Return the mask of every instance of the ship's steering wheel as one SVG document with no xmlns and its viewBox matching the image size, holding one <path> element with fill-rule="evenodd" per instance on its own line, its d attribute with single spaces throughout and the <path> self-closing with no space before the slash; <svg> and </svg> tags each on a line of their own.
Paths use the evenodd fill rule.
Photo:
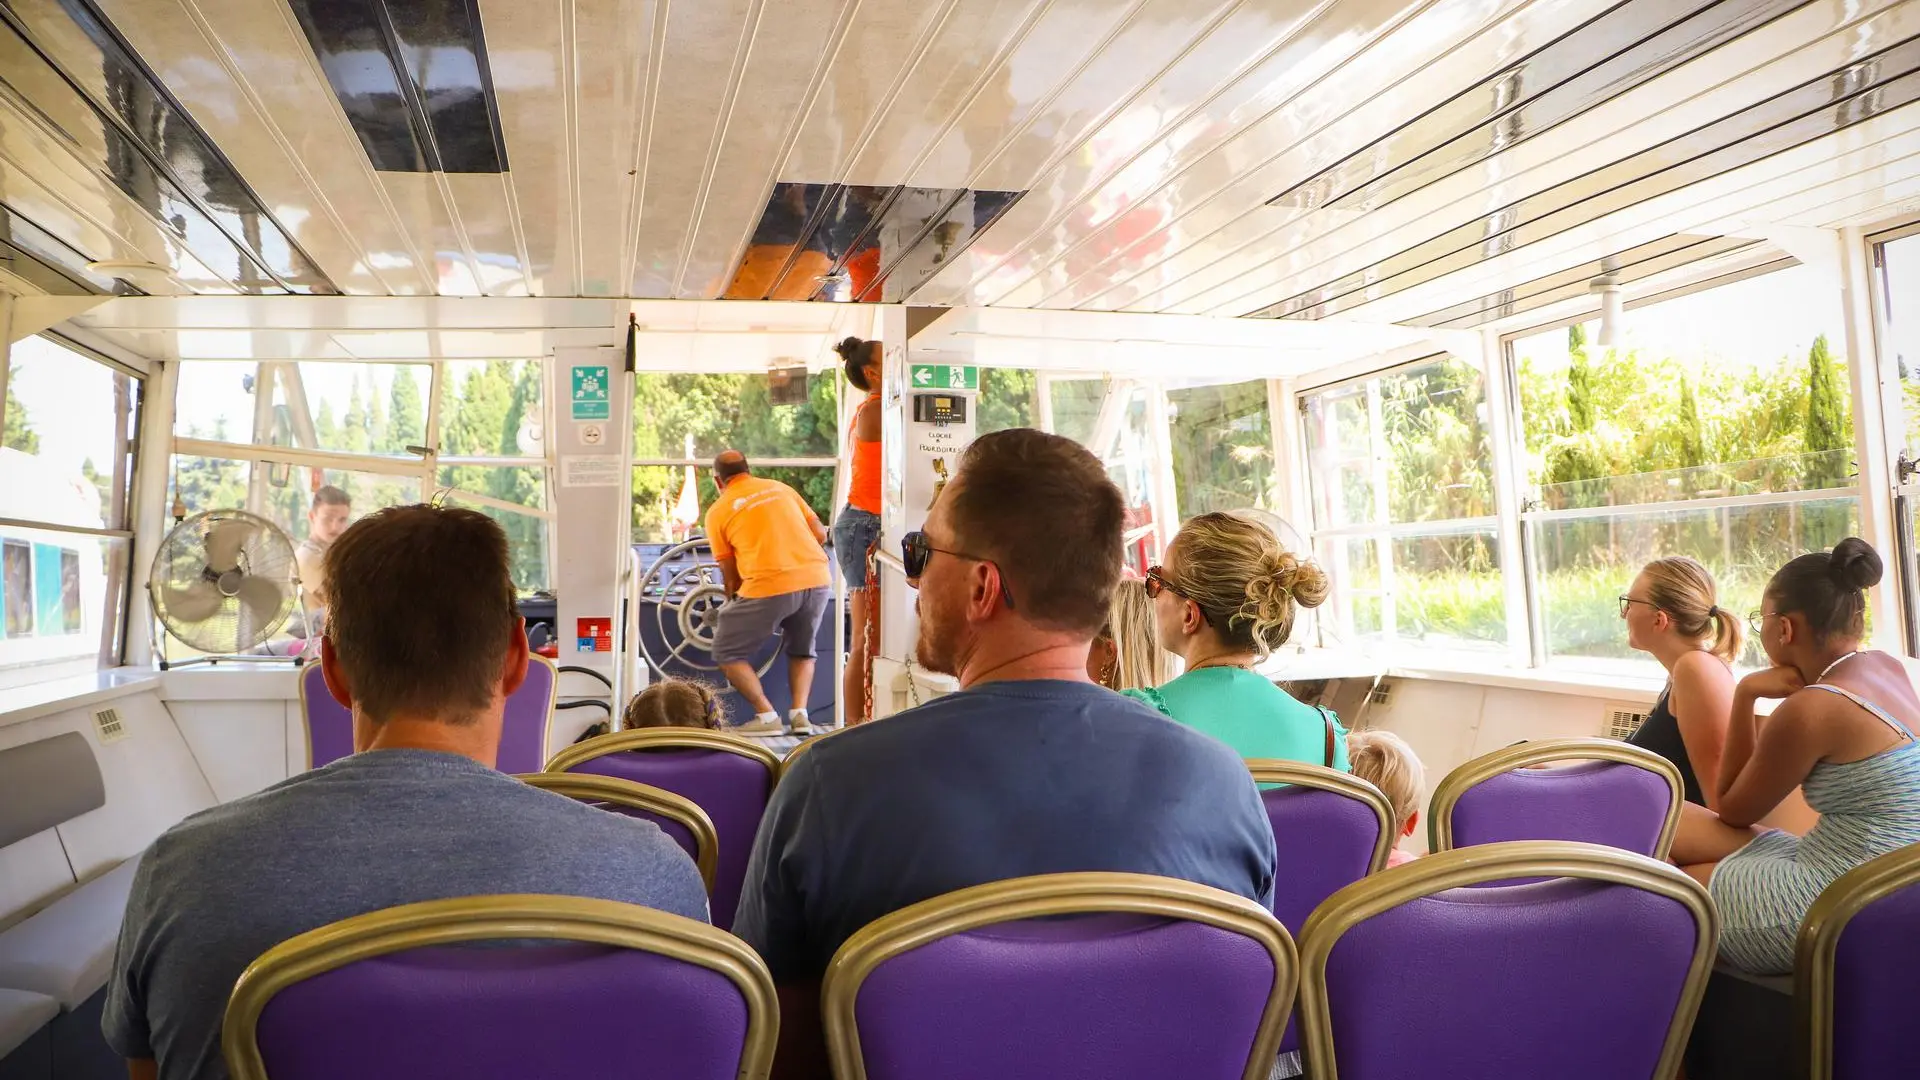
<svg viewBox="0 0 1920 1080">
<path fill-rule="evenodd" d="M 665 654 L 657 655 L 647 633 L 639 634 L 641 653 L 657 673 L 674 674 L 671 665 L 699 671 L 719 671 L 719 665 L 712 656 L 719 611 L 726 601 L 724 578 L 706 537 L 687 540 L 668 549 L 641 575 L 636 601 L 651 606 L 658 641 Z M 764 676 L 780 653 L 775 649 L 757 668 L 757 674 Z"/>
</svg>

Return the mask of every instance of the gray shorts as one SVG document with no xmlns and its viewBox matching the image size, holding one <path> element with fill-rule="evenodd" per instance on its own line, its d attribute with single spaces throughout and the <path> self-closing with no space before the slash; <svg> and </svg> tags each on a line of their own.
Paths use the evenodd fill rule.
<svg viewBox="0 0 1920 1080">
<path fill-rule="evenodd" d="M 718 612 L 712 654 L 715 661 L 725 663 L 751 661 L 777 629 L 783 633 L 787 655 L 796 658 L 812 658 L 816 655 L 815 639 L 830 598 L 829 588 L 817 587 L 796 592 L 760 598 L 737 597 L 727 602 Z"/>
</svg>

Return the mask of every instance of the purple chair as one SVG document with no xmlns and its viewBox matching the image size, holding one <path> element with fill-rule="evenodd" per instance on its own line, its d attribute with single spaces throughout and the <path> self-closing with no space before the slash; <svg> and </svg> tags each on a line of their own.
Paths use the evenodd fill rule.
<svg viewBox="0 0 1920 1080">
<path fill-rule="evenodd" d="M 589 1080 L 654 1076 L 704 1080 L 767 1077 L 779 1026 L 773 985 L 763 963 L 745 943 L 701 923 L 635 905 L 574 897 L 505 894 L 430 901 L 363 914 L 310 931 L 268 950 L 241 975 L 231 995 L 222 1032 L 222 1052 L 234 1080 L 406 1080 L 437 1075 L 486 1080 L 557 1076 Z M 512 947 L 459 947 L 507 939 Z"/>
<path fill-rule="evenodd" d="M 755 741 L 727 733 L 687 728 L 648 728 L 611 733 L 565 748 L 547 763 L 546 772 L 598 774 L 637 782 L 681 795 L 699 805 L 711 819 L 719 840 L 719 856 L 712 894 L 712 924 L 726 930 L 732 925 L 753 843 L 779 771 L 779 757 Z"/>
<path fill-rule="evenodd" d="M 1454 769 L 1435 787 L 1428 819 L 1431 852 L 1516 840 L 1555 840 L 1602 844 L 1664 860 L 1678 825 L 1684 790 L 1678 770 L 1671 762 L 1647 750 L 1607 738 L 1574 738 L 1524 742 L 1478 757 Z"/>
<path fill-rule="evenodd" d="M 1318 766 L 1280 760 L 1250 759 L 1246 763 L 1256 783 L 1288 785 L 1260 791 L 1274 835 L 1277 857 L 1272 908 L 1277 918 L 1296 938 L 1312 911 L 1334 892 L 1385 867 L 1395 836 L 1391 803 L 1377 787 L 1349 774 Z M 1279 1050 L 1286 1054 L 1298 1048 L 1298 1027 L 1290 1020 Z"/>
<path fill-rule="evenodd" d="M 1399 1080 L 1416 1077 L 1552 1077 L 1556 1080 L 1668 1080 L 1675 1076 L 1712 967 L 1717 941 L 1717 915 L 1703 887 L 1670 865 L 1604 845 L 1523 840 L 1456 849 L 1383 871 L 1335 893 L 1309 918 L 1301 939 L 1301 1013 L 1306 1071 L 1317 1080 Z M 1528 877 L 1548 880 L 1505 887 L 1493 883 Z"/>
<path fill-rule="evenodd" d="M 1808 1080 L 1904 1080 L 1915 1075 L 1914 1052 L 1904 1037 L 1912 1002 L 1920 991 L 1920 844 L 1869 860 L 1845 874 L 1824 890 L 1802 924 L 1796 947 L 1795 998 L 1808 1059 Z"/>
<path fill-rule="evenodd" d="M 1068 873 L 1006 880 L 960 890 L 894 912 L 861 929 L 841 946 L 826 971 L 822 991 L 824 1027 L 835 1076 L 868 1080 L 1094 1080 L 1264 1080 L 1272 1066 L 1293 995 L 1295 958 L 1291 938 L 1271 914 L 1254 901 L 1185 881 L 1136 874 Z"/>
<path fill-rule="evenodd" d="M 531 656 L 525 681 L 506 701 L 501 742 L 496 765 L 503 772 L 537 772 L 546 758 L 546 748 L 557 691 L 557 676 L 553 662 L 536 654 Z M 307 740 L 308 769 L 317 768 L 353 753 L 351 713 L 336 702 L 326 688 L 317 657 L 302 668 L 300 678 L 300 695 Z"/>
<path fill-rule="evenodd" d="M 597 806 L 602 809 L 652 821 L 694 859 L 708 894 L 713 892 L 718 852 L 717 834 L 711 821 L 700 807 L 682 796 L 646 785 L 610 777 L 586 774 L 526 773 L 514 777 L 535 787 Z"/>
</svg>

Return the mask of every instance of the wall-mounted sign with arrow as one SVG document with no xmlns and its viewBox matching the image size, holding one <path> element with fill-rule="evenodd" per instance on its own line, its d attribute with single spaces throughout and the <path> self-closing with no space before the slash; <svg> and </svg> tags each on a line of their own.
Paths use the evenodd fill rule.
<svg viewBox="0 0 1920 1080">
<path fill-rule="evenodd" d="M 910 383 L 914 389 L 952 389 L 977 390 L 979 386 L 978 368 L 974 366 L 914 364 L 910 366 Z"/>
</svg>

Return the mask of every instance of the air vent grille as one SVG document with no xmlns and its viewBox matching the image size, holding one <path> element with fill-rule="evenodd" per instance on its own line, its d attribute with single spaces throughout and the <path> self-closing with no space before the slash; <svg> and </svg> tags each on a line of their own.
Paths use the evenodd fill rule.
<svg viewBox="0 0 1920 1080">
<path fill-rule="evenodd" d="M 1649 714 L 1644 707 L 1630 704 L 1612 703 L 1606 706 L 1603 734 L 1607 737 L 1624 741 L 1634 735 L 1647 718 Z"/>
<path fill-rule="evenodd" d="M 124 723 L 115 709 L 105 708 L 92 713 L 99 742 L 103 744 L 117 742 L 127 735 Z"/>
<path fill-rule="evenodd" d="M 1368 706 L 1386 707 L 1390 705 L 1392 693 L 1392 684 L 1384 679 L 1373 684 L 1369 689 L 1366 700 Z"/>
</svg>

